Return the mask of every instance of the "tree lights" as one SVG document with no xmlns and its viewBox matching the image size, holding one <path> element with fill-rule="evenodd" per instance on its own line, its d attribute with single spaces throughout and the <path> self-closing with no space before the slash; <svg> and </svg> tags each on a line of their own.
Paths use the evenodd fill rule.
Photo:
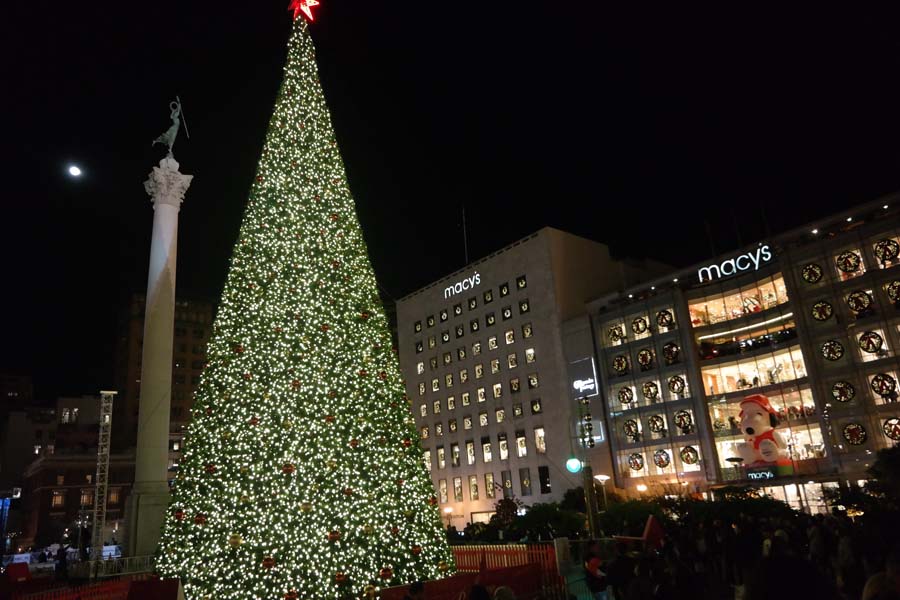
<svg viewBox="0 0 900 600">
<path fill-rule="evenodd" d="M 160 547 L 158 570 L 162 575 L 180 577 L 191 600 L 356 597 L 384 586 L 440 577 L 452 571 L 452 560 L 406 399 L 384 312 L 318 78 L 313 45 L 304 19 L 296 19 L 289 46 L 287 65 L 232 260 L 208 350 L 209 364 L 202 375 Z M 296 0 L 290 8 L 309 14 L 315 0 Z"/>
</svg>

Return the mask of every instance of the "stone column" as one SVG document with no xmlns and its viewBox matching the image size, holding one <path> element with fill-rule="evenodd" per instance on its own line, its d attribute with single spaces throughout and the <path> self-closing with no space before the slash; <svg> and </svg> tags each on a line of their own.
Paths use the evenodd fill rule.
<svg viewBox="0 0 900 600">
<path fill-rule="evenodd" d="M 154 214 L 144 321 L 141 379 L 134 484 L 128 501 L 127 520 L 127 553 L 132 556 L 155 554 L 169 497 L 167 479 L 169 432 L 172 377 L 178 217 L 181 203 L 193 176 L 179 173 L 179 165 L 169 153 L 153 170 L 145 184 L 145 189 L 152 199 Z"/>
</svg>

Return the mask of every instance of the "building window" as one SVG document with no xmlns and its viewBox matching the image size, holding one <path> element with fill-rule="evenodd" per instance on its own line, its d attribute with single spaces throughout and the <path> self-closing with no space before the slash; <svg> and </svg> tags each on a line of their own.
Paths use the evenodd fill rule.
<svg viewBox="0 0 900 600">
<path fill-rule="evenodd" d="M 527 286 L 527 280 L 525 275 L 522 275 L 516 278 L 516 288 L 519 290 L 525 289 Z"/>
<path fill-rule="evenodd" d="M 493 295 L 492 290 L 488 290 L 483 293 L 483 299 L 485 304 L 487 304 L 493 301 Z"/>
<path fill-rule="evenodd" d="M 426 404 L 422 404 L 421 406 L 420 404 L 420 416 L 422 417 L 426 417 L 427 415 L 427 406 Z"/>
<path fill-rule="evenodd" d="M 473 333 L 479 331 L 479 323 L 478 319 L 472 319 L 470 322 L 470 331 Z"/>
<path fill-rule="evenodd" d="M 435 324 L 435 318 L 432 314 L 426 318 L 426 324 L 429 328 L 434 326 Z"/>
<path fill-rule="evenodd" d="M 530 312 L 530 304 L 527 298 L 519 302 L 519 310 L 520 314 L 525 314 L 529 312 Z"/>
<path fill-rule="evenodd" d="M 463 337 L 464 335 L 464 326 L 462 325 L 457 325 L 455 328 L 455 336 L 457 339 Z"/>
<path fill-rule="evenodd" d="M 419 382 L 418 387 L 419 394 L 420 396 L 424 396 L 426 391 L 426 386 L 424 382 Z"/>
<path fill-rule="evenodd" d="M 534 430 L 534 436 L 536 452 L 539 454 L 546 454 L 545 432 L 543 427 L 535 427 Z"/>
<path fill-rule="evenodd" d="M 469 415 L 463 416 L 464 430 L 471 430 L 472 428 L 472 417 Z"/>
<path fill-rule="evenodd" d="M 511 471 L 501 471 L 501 478 L 503 490 L 503 494 L 504 498 L 509 498 L 513 495 L 512 486 Z"/>
<path fill-rule="evenodd" d="M 507 356 L 508 368 L 511 369 L 516 368 L 518 363 L 517 362 L 517 355 L 514 353 L 512 353 Z"/>
<path fill-rule="evenodd" d="M 483 364 L 479 363 L 474 365 L 474 371 L 476 380 L 477 379 L 481 379 L 484 375 Z"/>
<path fill-rule="evenodd" d="M 505 333 L 505 341 L 507 345 L 512 344 L 515 342 L 515 337 L 514 330 L 507 330 Z"/>
<path fill-rule="evenodd" d="M 522 405 L 521 403 L 517 403 L 513 405 L 513 414 L 514 418 L 518 418 L 522 417 L 524 413 L 523 410 Z"/>
<path fill-rule="evenodd" d="M 205 330 L 201 329 L 194 329 L 193 332 L 193 336 L 198 338 L 202 338 L 205 334 Z"/>
<path fill-rule="evenodd" d="M 114 505 L 120 503 L 121 495 L 121 489 L 116 487 L 112 487 L 114 488 L 109 488 L 108 499 L 108 503 Z"/>
<path fill-rule="evenodd" d="M 463 310 L 461 304 L 455 304 L 453 307 L 453 315 L 458 316 L 462 315 Z"/>
<path fill-rule="evenodd" d="M 499 408 L 495 410 L 495 419 L 497 423 L 501 423 L 504 421 L 505 417 L 505 411 L 503 408 Z"/>
<path fill-rule="evenodd" d="M 454 500 L 457 502 L 463 502 L 463 496 L 462 477 L 454 477 L 453 481 L 454 491 Z"/>
<path fill-rule="evenodd" d="M 460 452 L 458 443 L 452 443 L 450 447 L 451 449 L 451 464 L 454 468 L 460 466 Z"/>
<path fill-rule="evenodd" d="M 523 430 L 517 430 L 516 433 L 516 445 L 517 457 L 521 458 L 527 456 L 527 445 L 525 433 Z"/>
<path fill-rule="evenodd" d="M 445 452 L 444 448 L 441 446 L 436 449 L 437 457 L 437 463 L 439 469 L 443 469 L 446 467 Z"/>
<path fill-rule="evenodd" d="M 527 339 L 533 337 L 533 328 L 531 323 L 525 323 L 522 327 L 523 338 Z"/>
<path fill-rule="evenodd" d="M 65 490 L 53 490 L 51 500 L 51 508 L 60 508 L 65 506 Z"/>
<path fill-rule="evenodd" d="M 477 342 L 473 343 L 472 348 L 473 356 L 477 356 L 481 354 L 481 344 L 480 342 Z"/>
<path fill-rule="evenodd" d="M 471 500 L 475 501 L 479 500 L 478 479 L 476 475 L 470 475 L 468 479 L 469 484 L 470 498 Z"/>
<path fill-rule="evenodd" d="M 497 358 L 491 360 L 490 364 L 491 368 L 491 372 L 492 374 L 496 374 L 500 372 L 499 359 L 495 359 Z"/>
<path fill-rule="evenodd" d="M 43 446 L 39 444 L 35 444 L 33 448 L 34 452 L 34 455 L 40 455 L 42 447 Z"/>
<path fill-rule="evenodd" d="M 414 333 L 420 333 L 422 330 L 422 322 L 417 320 L 414 324 Z"/>
<path fill-rule="evenodd" d="M 469 310 L 473 310 L 477 308 L 477 299 L 476 297 L 472 297 L 468 299 L 468 306 Z"/>
<path fill-rule="evenodd" d="M 504 297 L 508 295 L 510 290 L 508 283 L 504 283 L 499 286 L 499 292 L 501 297 Z"/>
<path fill-rule="evenodd" d="M 464 384 L 468 382 L 468 373 L 467 369 L 462 369 L 459 371 L 459 375 L 460 383 Z"/>
<path fill-rule="evenodd" d="M 63 424 L 69 424 L 71 416 L 71 412 L 69 408 L 64 408 L 61 410 L 60 421 Z"/>
<path fill-rule="evenodd" d="M 519 471 L 520 482 L 521 496 L 528 496 L 532 495 L 532 492 L 530 476 L 530 470 L 527 468 L 520 468 Z"/>
<path fill-rule="evenodd" d="M 499 433 L 498 436 L 498 443 L 500 460 L 508 460 L 509 456 L 507 435 L 504 433 Z"/>
<path fill-rule="evenodd" d="M 493 384 L 492 388 L 493 396 L 494 399 L 500 398 L 502 395 L 502 384 L 500 383 L 496 383 L 498 384 Z"/>
<path fill-rule="evenodd" d="M 542 405 L 540 399 L 533 399 L 531 402 L 531 414 L 538 414 L 542 413 Z"/>
<path fill-rule="evenodd" d="M 486 463 L 492 463 L 492 445 L 490 441 L 489 437 L 482 437 L 481 441 L 483 456 L 483 461 Z"/>
<path fill-rule="evenodd" d="M 440 390 L 440 386 L 439 379 L 437 378 L 433 378 L 432 381 L 432 392 L 436 392 Z"/>
<path fill-rule="evenodd" d="M 437 415 L 441 413 L 441 404 L 440 400 L 434 400 L 433 403 L 433 414 Z"/>
<path fill-rule="evenodd" d="M 498 347 L 497 336 L 493 336 L 488 339 L 488 346 L 489 350 L 496 350 Z"/>
<path fill-rule="evenodd" d="M 501 310 L 502 317 L 504 321 L 509 319 L 512 318 L 512 311 L 510 306 L 505 306 L 507 307 L 503 307 L 502 312 Z"/>
<path fill-rule="evenodd" d="M 495 489 L 496 489 L 494 481 L 493 473 L 485 473 L 484 477 L 485 481 L 485 491 L 486 497 L 491 499 L 495 498 Z"/>
<path fill-rule="evenodd" d="M 450 419 L 448 422 L 448 427 L 450 432 L 453 433 L 457 431 L 457 420 L 455 419 Z"/>
<path fill-rule="evenodd" d="M 436 356 L 434 356 L 429 359 L 430 370 L 435 371 L 433 370 L 437 370 L 438 366 L 438 360 Z"/>
<path fill-rule="evenodd" d="M 475 464 L 475 452 L 474 441 L 470 440 L 467 440 L 466 443 L 467 465 L 471 465 Z"/>
<path fill-rule="evenodd" d="M 479 425 L 482 427 L 487 427 L 488 425 L 488 416 L 486 412 L 479 412 Z"/>
<path fill-rule="evenodd" d="M 470 404 L 470 392 L 463 392 L 461 395 L 462 405 L 465 406 L 469 406 Z"/>
<path fill-rule="evenodd" d="M 448 373 L 446 374 L 445 375 L 445 385 L 448 389 L 453 387 L 453 375 L 452 373 Z"/>
<path fill-rule="evenodd" d="M 441 335 L 442 343 L 448 343 L 450 340 L 450 334 L 449 330 L 441 331 Z"/>
<path fill-rule="evenodd" d="M 443 435 L 443 430 L 442 423 L 436 423 L 434 427 L 435 429 L 435 436 L 440 437 Z"/>
<path fill-rule="evenodd" d="M 447 409 L 451 411 L 455 409 L 455 397 L 450 395 L 447 399 Z"/>
<path fill-rule="evenodd" d="M 426 468 L 429 472 L 432 471 L 433 466 L 432 463 L 432 456 L 430 450 L 424 450 L 424 460 Z"/>
<path fill-rule="evenodd" d="M 417 363 L 417 374 L 423 374 L 425 370 L 423 361 L 421 361 Z"/>
<path fill-rule="evenodd" d="M 80 496 L 80 503 L 81 507 L 93 505 L 93 489 L 89 488 L 82 488 Z"/>
<path fill-rule="evenodd" d="M 520 390 L 520 381 L 518 377 L 514 378 L 512 378 L 509 383 L 511 393 L 518 393 Z"/>
<path fill-rule="evenodd" d="M 422 426 L 420 432 L 421 439 L 428 439 L 429 435 L 429 428 L 426 424 L 426 426 Z"/>
<path fill-rule="evenodd" d="M 448 494 L 448 490 L 447 483 L 446 479 L 439 479 L 439 499 L 440 503 L 445 504 L 449 501 Z"/>
<path fill-rule="evenodd" d="M 485 318 L 487 328 L 492 326 L 496 324 L 496 319 L 495 314 L 492 312 L 487 314 Z"/>
<path fill-rule="evenodd" d="M 429 336 L 427 341 L 428 345 L 428 348 L 431 349 L 435 348 L 436 344 L 436 340 L 435 336 Z"/>
<path fill-rule="evenodd" d="M 57 475 L 56 478 L 56 485 L 64 485 L 65 478 L 64 475 Z"/>
<path fill-rule="evenodd" d="M 525 353 L 526 363 L 530 364 L 535 362 L 535 352 L 533 348 L 525 349 Z"/>
<path fill-rule="evenodd" d="M 534 389 L 539 387 L 539 379 L 537 373 L 533 373 L 528 375 L 527 380 L 528 378 L 528 389 Z"/>
<path fill-rule="evenodd" d="M 552 492 L 551 487 L 550 480 L 549 467 L 545 466 L 538 466 L 539 476 L 540 494 L 548 494 Z"/>
<path fill-rule="evenodd" d="M 466 356 L 466 351 L 465 347 L 458 347 L 457 352 L 458 360 L 463 361 L 461 360 L 465 360 Z"/>
<path fill-rule="evenodd" d="M 445 322 L 447 321 L 449 317 L 449 313 L 447 309 L 442 309 L 439 314 L 440 322 Z"/>
<path fill-rule="evenodd" d="M 476 389 L 476 393 L 478 402 L 481 403 L 485 402 L 486 400 L 485 388 L 481 387 Z"/>
</svg>

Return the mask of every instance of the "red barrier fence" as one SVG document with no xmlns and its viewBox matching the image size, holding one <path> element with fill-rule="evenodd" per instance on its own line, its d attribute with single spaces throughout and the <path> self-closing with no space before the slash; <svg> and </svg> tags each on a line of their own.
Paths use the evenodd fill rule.
<svg viewBox="0 0 900 600">
<path fill-rule="evenodd" d="M 480 584 L 491 590 L 501 586 L 509 587 L 514 593 L 517 600 L 533 600 L 541 596 L 541 579 L 535 564 L 486 571 L 479 573 L 462 573 L 443 579 L 424 583 L 425 597 L 431 600 L 467 600 L 469 592 L 473 585 Z M 380 596 L 380 600 L 401 600 L 408 591 L 408 586 L 383 589 Z"/>
<path fill-rule="evenodd" d="M 131 577 L 78 586 L 70 586 L 38 591 L 33 591 L 12 592 L 11 600 L 126 600 L 131 586 L 132 581 L 146 579 L 150 574 L 142 574 Z"/>
<path fill-rule="evenodd" d="M 540 585 L 548 599 L 565 598 L 565 579 L 559 573 L 555 549 L 553 543 L 536 543 L 532 544 L 486 545 L 451 545 L 458 572 L 479 572 L 482 566 L 489 570 L 526 565 L 532 565 L 539 575 Z"/>
</svg>

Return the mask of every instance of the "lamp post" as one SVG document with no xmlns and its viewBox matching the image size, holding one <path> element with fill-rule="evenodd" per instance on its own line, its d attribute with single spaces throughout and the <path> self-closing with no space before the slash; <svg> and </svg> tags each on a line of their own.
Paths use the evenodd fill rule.
<svg viewBox="0 0 900 600">
<path fill-rule="evenodd" d="M 443 513 L 447 518 L 447 528 L 451 527 L 451 522 L 452 518 L 453 508 L 448 506 L 443 509 Z"/>
<path fill-rule="evenodd" d="M 608 504 L 607 497 L 605 489 L 605 484 L 610 478 L 610 476 L 603 474 L 599 474 L 594 477 L 600 482 L 602 490 L 604 509 L 604 511 L 608 510 Z"/>
</svg>

